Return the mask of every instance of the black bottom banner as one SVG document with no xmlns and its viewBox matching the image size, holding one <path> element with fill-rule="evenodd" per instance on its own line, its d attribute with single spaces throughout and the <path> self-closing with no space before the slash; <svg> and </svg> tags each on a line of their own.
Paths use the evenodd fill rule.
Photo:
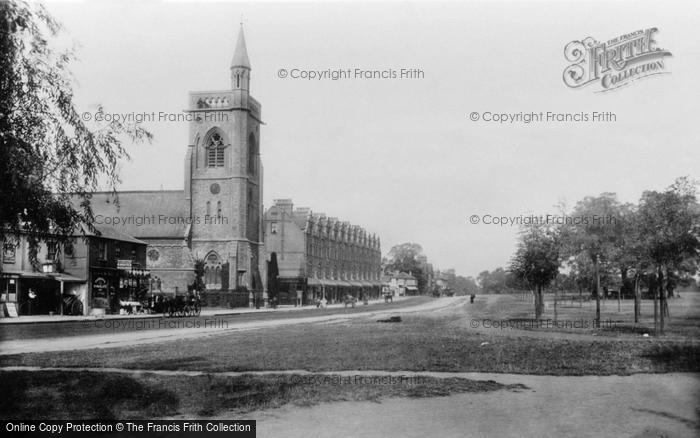
<svg viewBox="0 0 700 438">
<path fill-rule="evenodd" d="M 220 437 L 224 434 L 229 437 L 242 438 L 256 438 L 256 420 L 135 420 L 113 421 L 91 420 L 54 420 L 32 421 L 21 420 L 15 421 L 1 420 L 1 429 L 3 436 L 12 437 L 62 438 L 67 437 L 117 437 L 121 438 L 132 437 L 139 438 L 154 437 L 183 438 L 211 436 L 213 438 Z"/>
</svg>

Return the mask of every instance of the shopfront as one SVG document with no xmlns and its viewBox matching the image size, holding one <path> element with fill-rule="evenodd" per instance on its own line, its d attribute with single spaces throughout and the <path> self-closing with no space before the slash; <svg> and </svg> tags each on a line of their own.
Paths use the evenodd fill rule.
<svg viewBox="0 0 700 438">
<path fill-rule="evenodd" d="M 60 274 L 37 272 L 1 272 L 0 277 L 0 299 L 5 305 L 5 310 L 9 316 L 48 315 L 59 315 L 63 314 L 62 298 L 67 295 L 76 295 L 81 302 L 85 299 L 85 280 L 65 274 Z"/>
<path fill-rule="evenodd" d="M 150 273 L 139 265 L 129 261 L 129 267 L 120 261 L 119 268 L 109 268 L 99 267 L 91 268 L 91 308 L 96 309 L 103 309 L 96 311 L 113 314 L 117 314 L 138 306 L 147 299 L 150 288 Z"/>
</svg>

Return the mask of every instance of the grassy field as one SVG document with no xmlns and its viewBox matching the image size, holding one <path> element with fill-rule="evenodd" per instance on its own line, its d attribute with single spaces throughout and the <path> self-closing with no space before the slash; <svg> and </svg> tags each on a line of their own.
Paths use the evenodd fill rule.
<svg viewBox="0 0 700 438">
<path fill-rule="evenodd" d="M 0 365 L 18 365 L 72 367 L 112 367 L 134 369 L 145 369 L 221 371 L 290 370 L 327 371 L 350 370 L 464 371 L 558 375 L 622 375 L 644 372 L 700 371 L 700 345 L 695 338 L 645 338 L 627 333 L 622 337 L 592 336 L 585 329 L 582 337 L 578 335 L 535 336 L 528 330 L 473 329 L 469 323 L 476 318 L 504 318 L 498 305 L 491 305 L 480 302 L 436 314 L 404 316 L 401 323 L 380 323 L 366 318 L 337 323 L 297 325 L 243 332 L 233 332 L 227 335 L 136 346 L 127 348 L 2 356 Z"/>
<path fill-rule="evenodd" d="M 222 413 L 239 416 L 251 411 L 274 408 L 287 404 L 306 406 L 335 401 L 377 401 L 389 397 L 426 397 L 443 396 L 456 393 L 504 390 L 517 391 L 528 389 L 522 385 L 505 385 L 492 381 L 477 381 L 457 378 L 439 379 L 426 377 L 389 384 L 367 384 L 370 378 L 365 376 L 361 378 L 321 375 L 277 375 L 228 377 L 214 376 L 160 376 L 152 374 L 133 376 L 121 374 L 49 371 L 45 372 L 0 372 L 0 418 L 5 419 L 127 419 L 150 419 L 168 417 L 182 417 L 190 419 L 201 417 L 212 417 Z"/>
<path fill-rule="evenodd" d="M 567 297 L 575 296 L 576 300 L 563 300 L 558 297 L 555 315 L 554 294 L 547 294 L 545 298 L 546 310 L 543 318 L 549 321 L 549 326 L 528 328 L 537 331 L 552 331 L 575 334 L 593 334 L 607 336 L 636 338 L 646 333 L 652 336 L 654 331 L 653 300 L 642 300 L 641 309 L 642 314 L 639 323 L 634 324 L 634 300 L 620 300 L 619 309 L 617 299 L 601 300 L 601 329 L 594 329 L 592 322 L 595 317 L 596 305 L 595 301 L 579 302 L 577 294 L 566 294 Z M 700 339 L 700 292 L 683 292 L 680 298 L 672 298 L 668 300 L 670 317 L 666 318 L 664 339 Z M 488 305 L 480 307 L 481 317 L 496 320 L 512 321 L 527 320 L 534 317 L 534 303 L 529 300 L 523 300 L 517 295 L 499 296 Z M 573 328 L 573 323 L 588 322 L 589 328 Z"/>
</svg>

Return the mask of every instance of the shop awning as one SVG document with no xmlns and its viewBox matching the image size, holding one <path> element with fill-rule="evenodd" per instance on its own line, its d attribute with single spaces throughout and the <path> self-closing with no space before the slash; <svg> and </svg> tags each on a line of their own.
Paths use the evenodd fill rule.
<svg viewBox="0 0 700 438">
<path fill-rule="evenodd" d="M 51 275 L 50 277 L 57 281 L 70 282 L 84 282 L 87 280 L 67 274 L 62 274 L 64 273 L 56 275 Z"/>
<path fill-rule="evenodd" d="M 313 286 L 321 286 L 325 284 L 319 279 L 315 278 L 314 278 L 308 278 L 307 283 L 308 285 Z"/>
<path fill-rule="evenodd" d="M 27 278 L 42 279 L 59 281 L 70 282 L 85 282 L 86 280 L 82 278 L 76 277 L 72 275 L 64 273 L 45 273 L 41 272 L 19 271 L 4 271 L 0 274 L 4 277 L 12 277 Z"/>
<path fill-rule="evenodd" d="M 4 271 L 0 274 L 4 277 L 10 277 L 31 278 L 40 278 L 51 279 L 48 274 L 41 272 L 19 271 Z"/>
<path fill-rule="evenodd" d="M 416 291 L 419 289 L 416 287 L 412 286 L 408 286 L 407 285 L 406 290 L 411 290 Z"/>
</svg>

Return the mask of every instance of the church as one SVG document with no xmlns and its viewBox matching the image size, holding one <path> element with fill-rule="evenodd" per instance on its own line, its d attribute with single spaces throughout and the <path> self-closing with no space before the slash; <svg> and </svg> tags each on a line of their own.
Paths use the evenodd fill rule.
<svg viewBox="0 0 700 438">
<path fill-rule="evenodd" d="M 147 269 L 151 272 L 151 292 L 184 293 L 194 281 L 195 260 L 204 261 L 204 284 L 209 297 L 220 295 L 214 302 L 218 305 L 248 305 L 248 291 L 255 291 L 261 298 L 265 287 L 263 281 L 266 277 L 262 222 L 263 169 L 260 156 L 261 105 L 250 95 L 251 71 L 243 29 L 241 25 L 230 68 L 230 90 L 189 92 L 187 111 L 192 114 L 184 163 L 184 190 L 136 191 L 119 191 L 116 203 L 109 192 L 93 193 L 92 204 L 96 226 L 112 226 L 116 231 L 147 243 Z"/>
</svg>

